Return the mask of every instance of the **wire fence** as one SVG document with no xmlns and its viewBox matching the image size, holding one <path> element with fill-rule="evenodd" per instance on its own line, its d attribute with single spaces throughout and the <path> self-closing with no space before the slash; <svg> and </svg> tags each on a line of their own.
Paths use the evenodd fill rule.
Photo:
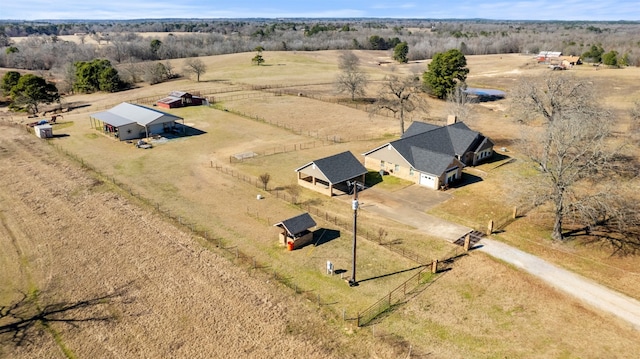
<svg viewBox="0 0 640 359">
<path fill-rule="evenodd" d="M 336 301 L 323 299 L 321 291 L 310 291 L 298 286 L 294 276 L 282 274 L 270 265 L 262 262 L 255 256 L 250 255 L 241 250 L 237 245 L 230 245 L 231 241 L 213 234 L 208 230 L 197 223 L 190 221 L 187 216 L 175 212 L 149 199 L 129 185 L 117 179 L 102 172 L 78 155 L 68 151 L 51 141 L 46 141 L 57 151 L 78 163 L 83 168 L 93 173 L 98 177 L 109 182 L 124 193 L 151 208 L 158 214 L 185 231 L 203 239 L 214 247 L 226 258 L 239 265 L 245 266 L 290 288 L 297 294 L 324 309 L 336 319 L 341 319 L 345 322 L 351 322 L 358 326 L 363 326 L 393 306 L 400 303 L 420 286 L 427 283 L 433 277 L 425 275 L 425 268 L 434 262 L 428 262 L 417 254 L 387 246 L 391 250 L 421 264 L 423 269 L 400 286 L 386 295 L 370 307 L 353 317 L 348 316 L 345 310 L 338 312 L 334 305 Z M 257 178 L 245 175 L 232 169 L 212 164 L 215 169 L 236 179 L 260 188 L 270 190 L 275 193 L 275 197 L 299 206 L 297 194 L 290 194 L 278 188 L 270 189 Z M 327 221 L 343 228 L 348 229 L 350 223 L 347 219 L 307 204 L 304 208 Z M 447 260 L 440 261 L 435 273 L 442 273 L 446 272 L 456 256 L 459 256 L 457 248 L 455 255 L 449 257 L 450 264 L 446 264 Z M 371 231 L 364 230 L 359 232 L 365 239 L 376 241 L 376 238 Z M 377 243 L 385 245 L 380 238 Z M 268 217 L 266 222 L 271 223 Z"/>
<path fill-rule="evenodd" d="M 229 163 L 238 163 L 262 157 L 280 154 L 311 149 L 332 145 L 338 142 L 320 140 L 318 141 L 289 144 L 265 149 L 261 151 L 258 150 L 235 154 L 229 157 Z"/>
<path fill-rule="evenodd" d="M 384 313 L 392 309 L 396 305 L 404 301 L 408 295 L 412 294 L 414 290 L 418 288 L 429 280 L 431 276 L 431 272 L 427 271 L 427 267 L 423 267 L 414 275 L 406 281 L 373 304 L 368 308 L 363 311 L 358 313 L 355 319 L 358 327 L 365 326 Z"/>
<path fill-rule="evenodd" d="M 355 131 L 347 136 L 334 134 L 329 134 L 318 131 L 312 131 L 307 129 L 303 129 L 287 122 L 281 122 L 278 120 L 269 119 L 258 115 L 247 113 L 246 112 L 225 107 L 223 111 L 231 113 L 249 119 L 259 122 L 282 128 L 300 136 L 304 136 L 320 140 L 326 142 L 325 144 L 331 144 L 348 142 L 353 141 L 365 141 L 378 140 L 380 136 L 378 135 L 362 135 Z"/>
<path fill-rule="evenodd" d="M 444 273 L 451 269 L 456 260 L 465 255 L 466 251 L 460 247 L 455 248 L 441 260 L 429 260 L 412 251 L 392 246 L 393 241 L 384 242 L 384 231 L 361 228 L 358 231 L 358 236 L 372 242 L 386 246 L 389 250 L 417 263 L 422 267 L 420 271 L 372 305 L 352 318 L 347 318 L 343 312 L 343 320 L 353 320 L 358 327 L 365 326 L 373 320 L 397 305 L 403 302 L 419 288 L 427 284 L 438 274 Z M 263 189 L 267 189 L 277 198 L 297 206 L 314 216 L 347 231 L 352 230 L 352 219 L 344 216 L 329 212 L 307 203 L 298 203 L 299 196 L 296 190 L 289 194 L 287 189 L 274 188 L 270 189 L 257 178 L 241 174 L 237 171 L 212 163 L 212 167 L 221 172 L 257 187 L 260 182 Z M 261 218 L 259 213 L 251 213 L 247 207 L 247 214 L 259 219 Z M 268 223 L 272 223 L 269 217 L 263 219 Z M 431 268 L 430 272 L 425 270 Z"/>
<path fill-rule="evenodd" d="M 369 324 L 375 319 L 392 310 L 397 306 L 405 302 L 411 296 L 433 284 L 437 278 L 450 270 L 455 262 L 467 254 L 457 247 L 456 249 L 441 260 L 435 260 L 427 265 L 423 265 L 419 271 L 400 285 L 366 309 L 358 313 L 355 319 L 358 327 L 365 326 Z"/>
<path fill-rule="evenodd" d="M 266 185 L 257 177 L 245 175 L 238 171 L 221 165 L 210 162 L 210 166 L 219 172 L 223 173 L 244 182 L 269 192 L 278 199 L 285 201 L 302 209 L 314 216 L 347 231 L 352 231 L 352 217 L 330 212 L 309 203 L 299 203 L 300 196 L 297 190 L 297 185 L 290 186 L 286 188 L 278 186 L 276 187 Z M 402 247 L 395 246 L 393 240 L 389 241 L 386 238 L 384 228 L 381 227 L 375 228 L 358 228 L 358 236 L 371 242 L 384 246 L 391 251 L 417 263 L 423 265 L 431 262 L 431 260 L 412 251 Z M 258 217 L 260 214 L 251 214 Z"/>
</svg>

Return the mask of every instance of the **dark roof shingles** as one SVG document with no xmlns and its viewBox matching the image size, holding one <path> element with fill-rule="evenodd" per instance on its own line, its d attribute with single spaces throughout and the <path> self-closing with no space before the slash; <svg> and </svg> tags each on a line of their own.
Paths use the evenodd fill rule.
<svg viewBox="0 0 640 359">
<path fill-rule="evenodd" d="M 367 173 L 367 170 L 349 150 L 341 153 L 313 161 L 313 162 L 322 173 L 326 176 L 330 183 L 334 184 L 349 180 Z"/>
<path fill-rule="evenodd" d="M 316 226 L 316 223 L 311 216 L 307 213 L 303 213 L 299 215 L 285 220 L 274 225 L 275 226 L 283 226 L 288 233 L 293 236 L 302 232 L 308 229 Z"/>
<path fill-rule="evenodd" d="M 461 156 L 469 150 L 473 150 L 481 144 L 485 138 L 477 132 L 470 129 L 462 122 L 458 122 L 454 124 L 442 127 L 434 125 L 418 122 L 414 122 L 407 130 L 400 139 L 390 143 L 412 166 L 418 170 L 438 175 L 444 172 L 453 160 L 455 156 Z"/>
</svg>

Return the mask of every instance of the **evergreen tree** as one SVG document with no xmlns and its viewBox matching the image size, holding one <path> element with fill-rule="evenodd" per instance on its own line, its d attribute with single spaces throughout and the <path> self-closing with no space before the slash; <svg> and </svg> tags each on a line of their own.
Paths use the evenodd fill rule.
<svg viewBox="0 0 640 359">
<path fill-rule="evenodd" d="M 436 53 L 428 66 L 428 70 L 423 75 L 423 82 L 428 91 L 434 96 L 440 99 L 446 98 L 449 93 L 455 89 L 457 84 L 461 82 L 465 82 L 469 71 L 465 57 L 461 51 L 456 49 L 452 49 L 442 53 Z"/>
<path fill-rule="evenodd" d="M 603 64 L 610 66 L 614 66 L 614 67 L 618 66 L 618 57 L 617 59 L 618 54 L 617 51 L 612 50 L 602 56 L 602 60 Z"/>
<path fill-rule="evenodd" d="M 86 62 L 82 61 L 74 63 L 76 70 L 76 81 L 73 87 L 76 92 L 85 93 L 90 93 L 98 91 L 113 92 L 117 91 L 123 88 L 124 84 L 120 78 L 116 69 L 112 67 L 111 63 L 105 59 L 97 59 L 90 62 Z"/>
<path fill-rule="evenodd" d="M 394 51 L 393 59 L 401 63 L 407 63 L 408 61 L 408 54 L 409 50 L 407 42 L 401 42 L 395 46 Z"/>
<path fill-rule="evenodd" d="M 44 78 L 31 74 L 27 74 L 20 77 L 16 85 L 11 88 L 10 95 L 12 101 L 10 107 L 16 110 L 25 110 L 30 113 L 39 113 L 38 107 L 40 103 L 49 104 L 53 102 L 58 101 L 60 96 L 56 87 L 53 83 L 47 82 Z"/>
<path fill-rule="evenodd" d="M 262 51 L 265 49 L 261 46 L 257 46 L 254 50 L 256 51 L 256 55 L 252 58 L 252 63 L 258 65 L 259 67 L 262 63 L 266 62 L 265 61 L 262 55 Z"/>
<path fill-rule="evenodd" d="M 12 88 L 17 85 L 21 75 L 19 72 L 15 71 L 9 71 L 3 76 L 1 86 L 0 84 L 0 89 L 2 90 L 5 95 L 9 95 Z"/>
</svg>

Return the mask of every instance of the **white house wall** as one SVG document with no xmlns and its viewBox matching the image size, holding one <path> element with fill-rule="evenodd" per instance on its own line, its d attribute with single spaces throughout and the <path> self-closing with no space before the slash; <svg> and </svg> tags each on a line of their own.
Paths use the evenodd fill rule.
<svg viewBox="0 0 640 359">
<path fill-rule="evenodd" d="M 140 134 L 141 126 L 137 125 L 139 124 L 131 123 L 133 124 L 129 124 L 118 127 L 118 138 L 122 141 L 128 140 L 135 139 L 139 138 Z"/>
</svg>

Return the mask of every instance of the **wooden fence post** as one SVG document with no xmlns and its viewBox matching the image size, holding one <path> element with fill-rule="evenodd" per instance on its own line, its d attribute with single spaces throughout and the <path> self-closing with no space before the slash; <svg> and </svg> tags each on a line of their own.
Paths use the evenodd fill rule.
<svg viewBox="0 0 640 359">
<path fill-rule="evenodd" d="M 517 206 L 514 206 L 513 211 L 512 218 L 515 219 L 517 218 L 518 208 Z"/>
<path fill-rule="evenodd" d="M 463 247 L 465 251 L 468 251 L 470 246 L 470 233 L 467 233 L 465 237 L 464 243 L 464 247 Z"/>
<path fill-rule="evenodd" d="M 492 220 L 490 220 L 488 224 L 487 232 L 488 233 L 486 234 L 490 236 L 493 232 L 494 225 L 494 221 Z"/>
<path fill-rule="evenodd" d="M 436 259 L 432 261 L 431 270 L 431 272 L 435 274 L 436 272 L 437 274 L 437 269 L 438 259 Z"/>
</svg>

